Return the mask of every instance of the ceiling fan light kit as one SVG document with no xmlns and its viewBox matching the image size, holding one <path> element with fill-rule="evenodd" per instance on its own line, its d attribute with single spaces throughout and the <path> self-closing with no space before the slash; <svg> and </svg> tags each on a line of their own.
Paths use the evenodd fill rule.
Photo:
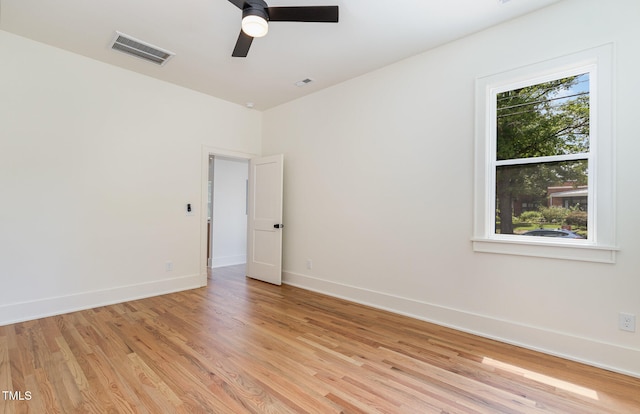
<svg viewBox="0 0 640 414">
<path fill-rule="evenodd" d="M 246 57 L 254 37 L 264 37 L 268 31 L 268 21 L 308 22 L 337 23 L 339 18 L 339 11 L 338 6 L 294 6 L 270 7 L 262 0 L 228 0 L 243 11 L 241 30 L 232 54 L 233 57 Z"/>
<path fill-rule="evenodd" d="M 267 21 L 268 17 L 266 14 L 265 10 L 258 9 L 252 8 L 248 8 L 243 10 L 243 17 L 241 25 L 243 32 L 249 36 L 256 38 L 257 37 L 262 37 L 266 35 L 268 31 L 268 23 Z"/>
</svg>

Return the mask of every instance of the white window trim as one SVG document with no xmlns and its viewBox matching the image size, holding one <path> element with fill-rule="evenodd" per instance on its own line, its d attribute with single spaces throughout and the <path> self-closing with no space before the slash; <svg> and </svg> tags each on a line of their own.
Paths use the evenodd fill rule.
<svg viewBox="0 0 640 414">
<path fill-rule="evenodd" d="M 476 78 L 476 115 L 474 201 L 474 225 L 472 242 L 474 251 L 479 252 L 529 256 L 608 263 L 615 263 L 615 254 L 618 249 L 615 242 L 615 148 L 613 116 L 614 112 L 613 44 L 606 45 L 500 73 Z M 592 113 L 590 135 L 589 174 L 589 238 L 585 240 L 559 240 L 551 238 L 495 234 L 495 202 L 492 187 L 495 183 L 495 101 L 491 99 L 498 92 L 562 77 L 566 73 L 576 73 L 582 70 L 590 72 Z"/>
</svg>

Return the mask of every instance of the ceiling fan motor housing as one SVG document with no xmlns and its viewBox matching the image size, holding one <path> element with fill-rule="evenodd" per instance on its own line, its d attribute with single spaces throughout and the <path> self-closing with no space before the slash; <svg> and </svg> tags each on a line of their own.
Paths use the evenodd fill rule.
<svg viewBox="0 0 640 414">
<path fill-rule="evenodd" d="M 260 17 L 269 22 L 268 5 L 264 1 L 260 0 L 245 0 L 242 14 L 243 18 L 251 15 Z"/>
</svg>

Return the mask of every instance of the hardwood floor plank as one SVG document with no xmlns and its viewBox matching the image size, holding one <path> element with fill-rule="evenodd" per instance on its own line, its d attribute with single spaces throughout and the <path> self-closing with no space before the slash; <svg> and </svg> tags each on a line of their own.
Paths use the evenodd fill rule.
<svg viewBox="0 0 640 414">
<path fill-rule="evenodd" d="M 153 395 L 154 398 L 162 408 L 169 404 L 176 409 L 180 408 L 183 404 L 181 400 L 165 382 L 135 353 L 131 353 L 127 355 L 129 359 L 132 367 L 140 383 L 145 386 L 145 390 Z"/>
<path fill-rule="evenodd" d="M 100 382 L 100 388 L 105 390 L 109 400 L 109 406 L 119 413 L 149 413 L 148 408 L 143 406 L 131 388 L 138 385 L 134 383 L 127 382 L 121 373 L 125 372 L 125 368 L 117 364 L 116 368 L 112 367 L 111 362 L 114 358 L 109 356 L 100 349 L 97 349 L 86 357 L 96 375 L 96 379 Z M 114 361 L 116 364 L 120 361 Z"/>
<path fill-rule="evenodd" d="M 82 375 L 86 381 L 86 386 L 82 386 L 84 379 L 80 378 L 80 384 L 79 389 L 83 397 L 83 401 L 81 407 L 84 411 L 89 413 L 96 412 L 101 409 L 106 413 L 113 413 L 117 412 L 116 408 L 109 396 L 107 387 L 101 382 L 91 361 L 89 356 L 93 355 L 93 348 L 89 347 L 79 333 L 75 334 L 70 330 L 63 333 L 68 349 L 72 354 L 75 362 L 81 371 L 78 376 Z"/>
<path fill-rule="evenodd" d="M 14 389 L 12 379 L 12 372 L 11 361 L 9 358 L 9 342 L 6 335 L 4 336 L 0 336 L 0 390 L 5 391 Z M 0 413 L 12 414 L 16 412 L 14 405 L 5 403 L 1 407 Z M 6 398 L 2 394 L 0 402 Z"/>
<path fill-rule="evenodd" d="M 394 413 L 407 414 L 440 413 L 487 414 L 504 413 L 625 414 L 640 413 L 640 380 L 445 328 L 436 325 L 285 285 L 275 286 L 244 277 L 243 266 L 214 269 L 207 287 L 0 327 L 0 388 L 32 392 L 31 401 L 0 401 L 0 413 L 278 413 Z"/>
<path fill-rule="evenodd" d="M 182 358 L 183 353 L 175 354 L 173 349 L 165 344 L 162 340 L 158 341 L 158 334 L 145 322 L 139 320 L 137 325 L 121 325 L 120 330 L 121 338 L 149 368 L 155 372 L 159 380 L 163 381 L 172 392 L 181 399 L 182 405 L 177 407 L 179 412 L 184 408 L 184 412 L 244 412 L 241 407 L 228 391 L 230 389 L 224 381 L 220 381 L 211 371 L 202 369 L 194 370 L 190 368 L 190 364 Z"/>
<path fill-rule="evenodd" d="M 439 413 L 443 412 L 450 413 L 479 413 L 479 411 L 470 407 L 466 407 L 456 400 L 451 399 L 451 395 L 446 394 L 442 389 L 433 384 L 418 380 L 410 376 L 399 376 L 397 371 L 391 366 L 384 366 L 383 364 L 367 365 L 363 366 L 385 380 L 383 385 L 394 390 L 388 393 L 393 394 L 398 393 L 407 396 L 406 401 L 403 405 L 403 412 L 405 409 L 413 409 L 427 413 Z"/>
<path fill-rule="evenodd" d="M 55 389 L 47 374 L 46 370 L 42 368 L 36 368 L 34 374 L 32 384 L 33 388 L 29 388 L 33 396 L 32 400 L 34 399 L 46 410 L 40 412 L 55 413 L 66 413 L 62 405 L 67 399 L 66 395 L 58 396 L 58 390 Z M 6 404 L 13 404 L 5 401 Z"/>
</svg>

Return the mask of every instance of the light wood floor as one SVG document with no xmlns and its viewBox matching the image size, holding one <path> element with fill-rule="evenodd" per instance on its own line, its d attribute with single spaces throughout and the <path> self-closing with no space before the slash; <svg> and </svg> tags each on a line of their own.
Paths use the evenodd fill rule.
<svg viewBox="0 0 640 414">
<path fill-rule="evenodd" d="M 640 413 L 640 379 L 631 378 L 496 342 L 288 286 L 277 287 L 243 277 L 242 266 L 214 270 L 209 287 L 0 327 L 0 389 L 32 393 L 29 401 L 0 400 L 0 413 L 306 413 L 618 413 Z"/>
</svg>

